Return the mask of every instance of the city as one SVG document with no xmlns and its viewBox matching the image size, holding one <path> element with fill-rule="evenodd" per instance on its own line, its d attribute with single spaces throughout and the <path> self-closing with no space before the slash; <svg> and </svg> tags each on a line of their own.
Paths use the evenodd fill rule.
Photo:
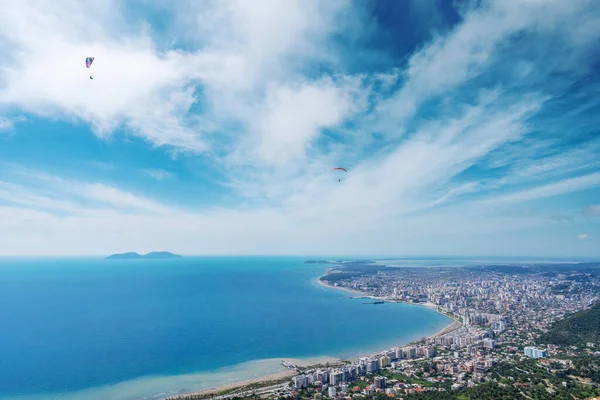
<svg viewBox="0 0 600 400">
<path fill-rule="evenodd" d="M 501 388 L 515 390 L 513 397 L 526 398 L 525 392 L 540 375 L 547 396 L 569 391 L 571 398 L 590 398 L 584 396 L 599 393 L 595 382 L 577 375 L 571 357 L 600 354 L 595 351 L 596 343 L 586 343 L 585 347 L 561 346 L 550 343 L 539 344 L 538 339 L 554 322 L 571 313 L 590 308 L 597 301 L 600 282 L 594 268 L 598 265 L 556 266 L 496 266 L 417 268 L 394 268 L 363 261 L 339 262 L 320 280 L 323 284 L 342 289 L 350 289 L 376 301 L 413 303 L 431 307 L 455 320 L 453 324 L 441 333 L 407 345 L 390 349 L 336 365 L 302 368 L 286 362 L 286 366 L 298 373 L 291 380 L 270 387 L 266 390 L 231 393 L 228 398 L 250 396 L 289 398 L 326 397 L 338 399 L 353 397 L 400 397 L 450 393 L 490 382 Z M 582 397 L 571 395 L 582 392 Z"/>
</svg>

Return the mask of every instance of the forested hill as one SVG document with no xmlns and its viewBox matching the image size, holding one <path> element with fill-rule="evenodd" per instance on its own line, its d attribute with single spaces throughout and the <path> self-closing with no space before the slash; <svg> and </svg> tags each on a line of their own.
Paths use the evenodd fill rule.
<svg viewBox="0 0 600 400">
<path fill-rule="evenodd" d="M 600 343 L 600 302 L 597 302 L 592 308 L 578 312 L 564 319 L 558 321 L 551 327 L 549 331 L 540 336 L 539 343 L 562 345 L 584 345 L 588 342 Z"/>
</svg>

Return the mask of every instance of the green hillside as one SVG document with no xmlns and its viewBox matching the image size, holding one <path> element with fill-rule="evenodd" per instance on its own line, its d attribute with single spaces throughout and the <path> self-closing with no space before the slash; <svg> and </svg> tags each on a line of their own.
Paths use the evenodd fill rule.
<svg viewBox="0 0 600 400">
<path fill-rule="evenodd" d="M 579 346 L 584 345 L 588 342 L 592 342 L 596 343 L 600 342 L 600 302 L 598 302 L 592 308 L 578 312 L 568 317 L 558 321 L 551 327 L 549 331 L 541 335 L 539 339 L 539 343 L 562 345 L 570 345 Z"/>
</svg>

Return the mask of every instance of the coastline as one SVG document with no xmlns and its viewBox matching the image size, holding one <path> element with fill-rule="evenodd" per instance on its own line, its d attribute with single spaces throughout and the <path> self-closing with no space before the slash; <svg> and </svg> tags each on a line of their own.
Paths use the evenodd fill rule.
<svg viewBox="0 0 600 400">
<path fill-rule="evenodd" d="M 255 384 L 266 384 L 270 382 L 281 382 L 290 379 L 299 373 L 292 370 L 287 370 L 254 378 L 214 387 L 183 394 L 179 394 L 167 397 L 165 400 L 184 400 L 189 399 L 193 396 L 205 396 L 209 397 L 227 391 L 233 391 Z M 433 339 L 451 332 L 461 327 L 462 323 L 456 319 L 437 310 L 437 306 L 432 303 L 416 303 L 400 300 L 386 300 L 391 303 L 403 303 L 416 305 L 429 308 L 446 317 L 452 319 L 451 323 L 440 330 L 426 337 L 426 339 Z M 309 359 L 283 359 L 302 367 L 309 367 L 319 365 L 326 363 L 335 363 L 342 362 L 342 360 L 334 357 L 321 357 Z M 312 282 L 328 289 L 334 289 L 342 291 L 352 295 L 351 297 L 361 297 L 373 299 L 379 299 L 359 290 L 329 285 L 322 281 L 320 276 Z M 405 346 L 419 342 L 418 340 L 401 345 Z"/>
<path fill-rule="evenodd" d="M 225 391 L 229 391 L 242 388 L 254 384 L 265 384 L 271 382 L 279 382 L 288 380 L 299 373 L 293 370 L 285 370 L 279 372 L 268 374 L 254 378 L 238 381 L 232 383 L 189 392 L 175 395 L 164 398 L 166 400 L 183 400 L 188 399 L 192 396 L 205 396 L 214 395 Z M 324 357 L 315 357 L 307 359 L 287 358 L 281 360 L 289 362 L 301 367 L 308 367 L 316 365 L 333 364 L 341 363 L 343 361 L 334 357 L 322 356 Z"/>
<path fill-rule="evenodd" d="M 426 337 L 426 339 L 432 339 L 449 333 L 463 326 L 459 320 L 451 316 L 438 311 L 438 306 L 430 302 L 422 303 L 417 303 L 401 300 L 390 300 L 386 299 L 385 301 L 395 303 L 402 303 L 415 305 L 429 308 L 446 317 L 452 319 L 451 323 L 437 332 L 431 335 Z M 316 281 L 320 285 L 327 288 L 344 291 L 362 297 L 377 300 L 382 300 L 382 299 L 368 294 L 355 289 L 352 289 L 330 285 L 322 281 L 319 276 Z M 402 346 L 410 345 L 419 341 L 413 341 Z"/>
<path fill-rule="evenodd" d="M 167 397 L 166 400 L 184 400 L 189 399 L 193 396 L 204 396 L 217 395 L 222 392 L 238 390 L 250 385 L 255 384 L 266 384 L 270 382 L 280 382 L 289 379 L 298 374 L 296 371 L 288 370 L 252 379 L 240 381 L 233 383 L 178 395 Z M 429 308 L 448 318 L 452 319 L 451 323 L 440 330 L 425 338 L 430 339 L 447 334 L 461 327 L 462 323 L 452 317 L 438 311 L 436 305 L 432 303 L 415 303 L 398 300 L 386 300 L 390 302 L 418 305 Z M 310 367 L 323 364 L 327 362 L 332 363 L 342 362 L 344 360 L 334 357 L 319 357 L 321 358 L 303 359 L 283 359 L 302 367 Z M 320 275 L 313 283 L 328 289 L 334 289 L 342 291 L 352 295 L 351 297 L 361 297 L 375 299 L 379 298 L 367 294 L 358 290 L 329 285 L 322 281 Z M 418 340 L 401 345 L 404 346 L 418 342 Z"/>
<path fill-rule="evenodd" d="M 183 400 L 188 398 L 191 396 L 199 396 L 215 394 L 225 391 L 241 388 L 256 383 L 266 383 L 272 381 L 279 381 L 288 378 L 290 379 L 297 374 L 294 370 L 289 370 L 267 375 L 258 378 L 232 383 L 217 387 L 205 389 L 193 392 L 168 397 L 164 400 Z"/>
</svg>

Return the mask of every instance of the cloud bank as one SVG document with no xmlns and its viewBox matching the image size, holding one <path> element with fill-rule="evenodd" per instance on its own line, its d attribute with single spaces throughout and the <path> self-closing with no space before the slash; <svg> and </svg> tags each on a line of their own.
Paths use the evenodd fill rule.
<svg viewBox="0 0 600 400">
<path fill-rule="evenodd" d="M 0 35 L 0 130 L 20 134 L 15 115 L 81 126 L 77 135 L 94 135 L 118 148 L 126 136 L 146 144 L 139 152 L 160 151 L 171 156 L 170 167 L 159 161 L 141 173 L 156 183 L 131 187 L 131 167 L 118 166 L 122 179 L 47 173 L 25 161 L 4 163 L 0 183 L 2 254 L 87 254 L 164 249 L 189 254 L 487 254 L 600 255 L 597 249 L 572 247 L 573 229 L 598 230 L 591 196 L 600 186 L 599 141 L 594 133 L 598 122 L 597 42 L 600 37 L 600 9 L 596 1 L 482 1 L 457 8 L 458 21 L 414 44 L 409 52 L 395 59 L 388 54 L 395 42 L 378 43 L 369 53 L 372 60 L 384 59 L 379 70 L 361 56 L 380 30 L 388 29 L 365 3 L 348 1 L 182 1 L 174 5 L 160 1 L 105 2 L 28 0 L 2 3 Z M 201 177 L 205 200 L 183 201 L 171 185 L 193 188 Z M 339 183 L 330 169 L 344 165 L 350 173 Z M 86 56 L 97 57 L 89 71 L 81 66 Z M 441 11 L 435 22 L 429 18 L 414 22 L 440 25 Z M 577 198 L 577 205 L 569 206 L 565 198 Z M 223 201 L 208 195 L 218 190 Z"/>
</svg>

